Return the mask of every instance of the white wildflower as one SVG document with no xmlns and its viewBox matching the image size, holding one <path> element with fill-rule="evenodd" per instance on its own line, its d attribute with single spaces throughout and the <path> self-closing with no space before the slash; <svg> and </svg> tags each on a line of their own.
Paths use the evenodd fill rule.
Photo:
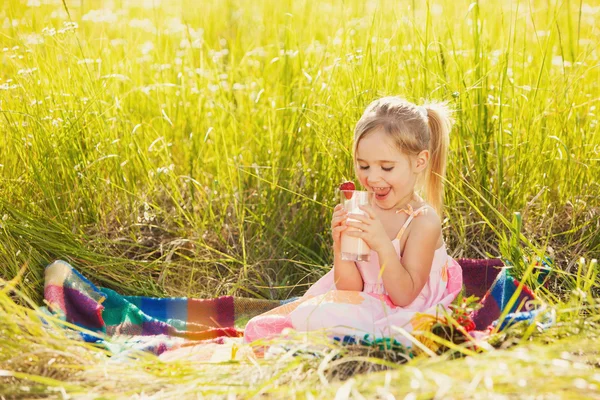
<svg viewBox="0 0 600 400">
<path fill-rule="evenodd" d="M 96 23 L 110 23 L 112 24 L 117 22 L 117 15 L 113 13 L 113 11 L 109 9 L 101 9 L 99 10 L 91 10 L 82 17 L 82 21 L 88 21 Z"/>
<path fill-rule="evenodd" d="M 55 36 L 56 34 L 56 29 L 54 28 L 50 28 L 46 27 L 42 29 L 42 34 L 46 36 Z"/>
<path fill-rule="evenodd" d="M 180 19 L 176 18 L 172 18 L 167 21 L 168 28 L 163 31 L 168 34 L 178 33 L 183 32 L 186 28 L 186 26 L 182 23 Z"/>
<path fill-rule="evenodd" d="M 44 43 L 44 40 L 42 36 L 38 34 L 34 33 L 24 36 L 23 40 L 26 44 L 30 46 L 39 45 Z"/>
<path fill-rule="evenodd" d="M 34 67 L 35 68 L 23 69 L 18 70 L 18 75 L 29 75 L 38 70 L 38 68 Z"/>
<path fill-rule="evenodd" d="M 107 75 L 101 76 L 101 79 L 115 79 L 125 81 L 130 79 L 129 77 L 121 74 L 111 74 Z"/>
<path fill-rule="evenodd" d="M 144 43 L 139 47 L 141 52 L 145 55 L 150 53 L 150 52 L 154 50 L 154 43 L 150 41 L 147 41 Z"/>
<path fill-rule="evenodd" d="M 129 26 L 136 29 L 140 29 L 147 32 L 155 34 L 157 31 L 152 21 L 148 19 L 134 19 L 136 18 L 129 20 Z"/>
<path fill-rule="evenodd" d="M 50 18 L 53 19 L 58 19 L 63 20 L 67 18 L 68 18 L 68 14 L 66 12 L 63 8 L 60 8 L 55 10 L 50 14 Z"/>
<path fill-rule="evenodd" d="M 84 64 L 92 64 L 97 63 L 99 64 L 103 61 L 100 59 L 93 59 L 87 58 L 85 59 L 79 60 L 78 63 L 79 65 Z"/>
<path fill-rule="evenodd" d="M 121 46 L 125 46 L 127 44 L 127 40 L 120 38 L 116 39 L 112 39 L 110 42 L 111 45 L 115 47 Z"/>
<path fill-rule="evenodd" d="M 14 89 L 18 87 L 19 86 L 15 84 L 11 85 L 9 83 L 5 83 L 1 85 L 0 86 L 0 90 L 10 90 Z"/>
</svg>

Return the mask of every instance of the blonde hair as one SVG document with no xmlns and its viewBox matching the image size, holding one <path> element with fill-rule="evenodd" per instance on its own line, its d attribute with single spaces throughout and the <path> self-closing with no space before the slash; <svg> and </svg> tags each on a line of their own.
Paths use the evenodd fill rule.
<svg viewBox="0 0 600 400">
<path fill-rule="evenodd" d="M 448 137 L 454 121 L 451 117 L 451 111 L 448 107 L 446 102 L 438 103 L 433 102 L 418 106 L 402 98 L 389 96 L 381 98 L 370 103 L 355 126 L 353 155 L 356 160 L 356 150 L 361 139 L 378 128 L 382 129 L 393 139 L 399 150 L 408 155 L 415 155 L 426 149 L 430 152 L 429 164 L 426 171 L 425 184 L 426 199 L 436 210 L 441 217 L 443 210 L 443 181 L 445 174 L 447 153 L 449 144 Z"/>
</svg>

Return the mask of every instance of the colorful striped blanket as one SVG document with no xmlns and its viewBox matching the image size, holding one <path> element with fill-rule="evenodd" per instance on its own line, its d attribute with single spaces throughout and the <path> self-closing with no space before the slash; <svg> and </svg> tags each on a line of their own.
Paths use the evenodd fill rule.
<svg viewBox="0 0 600 400">
<path fill-rule="evenodd" d="M 160 354 L 168 350 L 203 343 L 222 343 L 228 338 L 243 336 L 243 326 L 250 318 L 293 300 L 270 300 L 225 296 L 209 299 L 177 298 L 157 298 L 121 295 L 110 289 L 97 287 L 66 262 L 58 260 L 46 266 L 44 296 L 50 313 L 85 329 L 88 333 L 79 333 L 84 340 L 101 344 L 114 353 L 132 350 L 142 350 Z M 465 294 L 481 297 L 481 306 L 468 316 L 469 331 L 490 331 L 498 322 L 498 318 L 504 313 L 501 329 L 516 321 L 534 321 L 542 309 L 531 290 L 509 275 L 509 268 L 503 268 L 501 260 L 477 260 L 459 259 L 464 274 Z M 350 338 L 343 338 L 343 342 L 357 342 Z M 518 292 L 516 302 L 510 299 Z M 553 323 L 545 317 L 544 324 Z"/>
</svg>

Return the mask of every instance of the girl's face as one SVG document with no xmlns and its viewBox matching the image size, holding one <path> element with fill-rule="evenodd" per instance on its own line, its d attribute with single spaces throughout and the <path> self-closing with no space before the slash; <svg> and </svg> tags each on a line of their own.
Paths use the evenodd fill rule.
<svg viewBox="0 0 600 400">
<path fill-rule="evenodd" d="M 416 156 L 410 156 L 398 150 L 392 139 L 382 129 L 377 129 L 360 139 L 356 152 L 356 170 L 359 181 L 367 190 L 375 193 L 375 204 L 381 209 L 393 209 L 405 205 L 412 196 L 418 175 L 427 166 L 428 156 L 428 151 L 424 151 Z"/>
</svg>

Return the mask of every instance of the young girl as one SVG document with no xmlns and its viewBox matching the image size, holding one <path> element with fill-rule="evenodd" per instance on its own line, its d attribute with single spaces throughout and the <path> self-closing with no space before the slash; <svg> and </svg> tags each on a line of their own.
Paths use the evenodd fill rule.
<svg viewBox="0 0 600 400">
<path fill-rule="evenodd" d="M 329 335 L 342 337 L 346 335 L 375 338 L 392 337 L 405 344 L 410 344 L 402 330 L 410 333 L 419 323 L 420 313 L 436 315 L 440 306 L 448 306 L 462 288 L 462 272 L 457 262 L 448 256 L 441 232 L 443 185 L 449 131 L 452 125 L 448 109 L 444 104 L 436 103 L 419 106 L 397 97 L 385 97 L 370 103 L 355 128 L 353 153 L 357 178 L 365 189 L 375 193 L 372 205 L 361 207 L 366 215 L 352 215 L 352 223 L 341 204 L 335 207 L 331 222 L 334 256 L 334 268 L 316 282 L 300 299 L 276 308 L 250 320 L 246 326 L 244 340 L 248 342 L 277 335 L 287 328 L 303 331 L 325 329 Z M 341 257 L 341 234 L 362 238 L 371 248 L 369 261 L 344 261 Z M 425 199 L 417 194 L 416 188 L 421 179 L 425 179 Z M 360 230 L 347 230 L 349 226 Z"/>
</svg>

